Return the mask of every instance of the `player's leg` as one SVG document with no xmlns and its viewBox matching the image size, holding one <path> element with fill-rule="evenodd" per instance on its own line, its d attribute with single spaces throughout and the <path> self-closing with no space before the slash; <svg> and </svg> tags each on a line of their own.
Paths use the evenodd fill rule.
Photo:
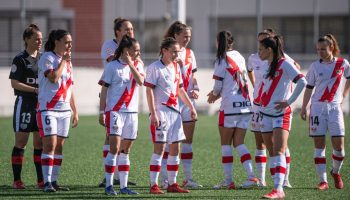
<svg viewBox="0 0 350 200">
<path fill-rule="evenodd" d="M 266 186 L 265 174 L 266 172 L 266 166 L 267 160 L 266 147 L 264 143 L 262 134 L 259 130 L 259 132 L 254 132 L 255 140 L 256 144 L 255 159 L 257 175 L 257 177 L 259 180 L 259 186 L 263 186 L 262 187 Z"/>
<path fill-rule="evenodd" d="M 42 146 L 42 140 L 40 136 L 38 131 L 34 131 L 33 134 L 33 144 L 34 150 L 33 155 L 33 159 L 36 170 L 37 178 L 37 183 L 36 187 L 42 189 L 43 189 L 44 185 L 42 170 L 41 162 Z"/>
<path fill-rule="evenodd" d="M 325 190 L 328 189 L 327 173 L 326 158 L 326 147 L 325 136 L 323 135 L 319 136 L 315 136 L 313 137 L 315 149 L 314 152 L 314 161 L 316 169 L 316 171 L 319 177 L 319 185 L 316 187 L 321 190 Z"/>
</svg>

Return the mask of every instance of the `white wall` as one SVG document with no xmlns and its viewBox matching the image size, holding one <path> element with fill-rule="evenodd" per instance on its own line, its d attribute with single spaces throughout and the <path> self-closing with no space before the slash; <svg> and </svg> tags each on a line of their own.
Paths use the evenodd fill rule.
<svg viewBox="0 0 350 200">
<path fill-rule="evenodd" d="M 98 95 L 101 87 L 97 84 L 102 73 L 102 69 L 78 67 L 74 69 L 74 90 L 77 102 L 78 111 L 82 115 L 94 115 L 98 114 L 99 106 L 99 100 Z M 197 73 L 198 83 L 200 87 L 200 97 L 197 103 L 197 107 L 200 112 L 211 114 L 215 114 L 219 107 L 219 101 L 212 105 L 210 105 L 206 102 L 207 98 L 207 94 L 211 91 L 213 84 L 212 73 L 213 73 L 212 69 L 200 69 Z M 1 93 L 0 100 L 0 116 L 12 116 L 15 98 L 8 78 L 10 69 L 7 67 L 0 67 L 0 80 L 2 80 L 2 84 L 0 84 L 0 89 Z M 140 95 L 141 100 L 140 105 L 140 110 L 143 112 L 148 112 L 148 108 L 146 100 L 145 89 L 146 88 L 142 87 L 142 92 Z M 349 114 L 349 94 L 346 100 L 344 100 L 343 111 Z M 302 94 L 294 104 L 294 107 L 299 108 L 301 107 L 302 99 Z M 250 92 L 252 92 L 252 87 L 249 85 Z"/>
</svg>

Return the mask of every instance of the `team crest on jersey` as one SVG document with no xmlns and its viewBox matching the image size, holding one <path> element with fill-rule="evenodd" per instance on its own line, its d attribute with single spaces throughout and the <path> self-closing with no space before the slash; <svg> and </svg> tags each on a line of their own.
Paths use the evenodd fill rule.
<svg viewBox="0 0 350 200">
<path fill-rule="evenodd" d="M 20 125 L 21 129 L 26 129 L 28 125 L 24 123 L 21 123 Z"/>
<path fill-rule="evenodd" d="M 275 77 L 278 77 L 279 75 L 279 71 L 276 71 L 275 73 Z"/>
<path fill-rule="evenodd" d="M 317 127 L 311 127 L 311 131 L 314 132 L 317 130 Z"/>
<path fill-rule="evenodd" d="M 338 69 L 340 70 L 336 70 L 336 74 L 339 75 L 342 73 L 342 69 Z"/>
<path fill-rule="evenodd" d="M 11 72 L 13 73 L 17 71 L 17 67 L 14 63 L 11 67 Z"/>
<path fill-rule="evenodd" d="M 157 133 L 157 137 L 161 139 L 164 138 L 164 134 L 161 132 L 159 133 Z"/>
<path fill-rule="evenodd" d="M 51 130 L 51 127 L 46 127 L 45 130 L 47 132 L 51 132 L 52 128 Z"/>
</svg>

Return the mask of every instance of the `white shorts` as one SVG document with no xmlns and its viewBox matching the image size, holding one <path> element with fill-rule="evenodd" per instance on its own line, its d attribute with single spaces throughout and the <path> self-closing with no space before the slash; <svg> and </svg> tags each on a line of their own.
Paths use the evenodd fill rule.
<svg viewBox="0 0 350 200">
<path fill-rule="evenodd" d="M 249 126 L 251 118 L 251 113 L 245 113 L 229 114 L 225 114 L 224 111 L 221 111 L 220 110 L 219 115 L 218 125 L 227 128 L 238 128 L 247 129 Z"/>
<path fill-rule="evenodd" d="M 329 131 L 330 136 L 335 137 L 341 137 L 345 135 L 345 130 L 343 113 L 340 104 L 317 103 L 313 103 L 310 108 L 309 125 L 309 134 L 311 137 L 324 136 L 326 135 L 327 131 Z"/>
<path fill-rule="evenodd" d="M 37 114 L 37 120 L 39 131 L 40 136 L 43 137 L 54 135 L 56 135 L 60 137 L 68 138 L 69 126 L 70 128 L 71 111 L 61 111 L 63 112 L 57 111 L 39 111 Z"/>
<path fill-rule="evenodd" d="M 105 122 L 106 126 L 107 136 L 114 135 L 120 136 L 123 139 L 134 140 L 137 138 L 138 130 L 138 114 L 136 113 L 128 113 L 113 111 L 107 111 L 106 114 Z"/>
<path fill-rule="evenodd" d="M 260 106 L 255 104 L 253 104 L 252 107 L 253 112 L 251 120 L 251 131 L 254 132 L 260 132 L 260 124 L 259 122 L 262 117 L 262 114 L 260 112 Z"/>
<path fill-rule="evenodd" d="M 194 122 L 194 121 L 191 116 L 191 112 L 190 108 L 183 103 L 181 103 L 180 106 L 180 110 L 182 121 L 183 122 Z M 192 99 L 190 99 L 193 105 L 195 106 L 195 101 Z"/>
<path fill-rule="evenodd" d="M 183 131 L 182 120 L 180 115 L 181 114 L 177 112 L 165 107 L 163 110 L 157 110 L 157 114 L 160 124 L 158 127 L 153 126 L 155 125 L 150 125 L 151 134 L 152 140 L 155 143 L 159 142 L 162 143 L 169 143 L 169 144 L 182 141 L 186 138 Z"/>
<path fill-rule="evenodd" d="M 280 128 L 284 130 L 290 131 L 291 127 L 292 117 L 292 111 L 290 107 L 286 109 L 285 113 L 279 116 L 273 116 L 263 113 L 261 113 L 262 115 L 259 122 L 260 126 L 260 129 L 261 133 L 266 133 L 271 132 L 276 128 Z"/>
</svg>

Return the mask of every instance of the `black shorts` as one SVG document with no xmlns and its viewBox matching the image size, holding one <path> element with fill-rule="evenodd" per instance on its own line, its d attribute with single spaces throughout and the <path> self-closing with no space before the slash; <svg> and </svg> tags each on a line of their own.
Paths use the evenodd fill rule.
<svg viewBox="0 0 350 200">
<path fill-rule="evenodd" d="M 20 96 L 17 96 L 15 103 L 14 109 L 13 120 L 13 126 L 14 132 L 29 132 L 38 131 L 38 129 L 36 117 L 36 110 L 37 100 L 36 98 Z"/>
</svg>

